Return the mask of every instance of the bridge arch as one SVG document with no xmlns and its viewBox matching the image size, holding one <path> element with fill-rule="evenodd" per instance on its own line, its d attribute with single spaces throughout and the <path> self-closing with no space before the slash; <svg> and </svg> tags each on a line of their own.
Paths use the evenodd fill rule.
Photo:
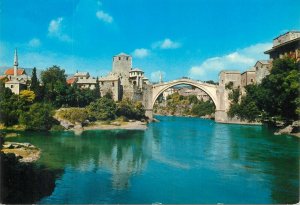
<svg viewBox="0 0 300 205">
<path fill-rule="evenodd" d="M 197 81 L 189 79 L 181 79 L 179 80 L 175 80 L 170 82 L 159 84 L 153 86 L 152 100 L 151 109 L 153 109 L 155 102 L 160 95 L 165 91 L 170 88 L 174 86 L 181 85 L 190 85 L 198 88 L 204 91 L 212 100 L 213 101 L 217 111 L 218 108 L 219 110 L 219 104 L 217 96 L 217 86 L 215 85 L 210 84 Z"/>
</svg>

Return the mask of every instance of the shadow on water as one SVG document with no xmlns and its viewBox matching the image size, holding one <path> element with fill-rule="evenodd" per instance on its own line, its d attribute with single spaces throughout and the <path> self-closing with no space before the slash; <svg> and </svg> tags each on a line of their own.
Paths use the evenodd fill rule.
<svg viewBox="0 0 300 205">
<path fill-rule="evenodd" d="M 18 161 L 14 154 L 5 154 L 1 151 L 1 163 L 1 194 L 0 199 L 1 203 L 18 204 L 23 203 L 30 204 L 35 203 L 43 197 L 51 195 L 55 187 L 55 181 L 61 174 L 63 170 L 49 170 L 43 166 L 39 166 L 32 163 L 22 163 Z"/>
</svg>

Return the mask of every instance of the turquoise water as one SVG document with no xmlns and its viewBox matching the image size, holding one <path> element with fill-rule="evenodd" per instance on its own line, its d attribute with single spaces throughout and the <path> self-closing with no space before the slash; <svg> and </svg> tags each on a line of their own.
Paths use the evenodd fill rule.
<svg viewBox="0 0 300 205">
<path fill-rule="evenodd" d="M 80 135 L 76 135 L 72 132 L 33 133 L 27 132 L 21 133 L 24 137 L 13 138 L 13 140 L 30 142 L 42 149 L 41 159 L 37 163 L 42 164 L 50 169 L 59 169 L 63 170 L 55 182 L 56 185 L 51 195 L 43 198 L 36 203 L 66 204 L 73 203 L 203 203 L 296 203 L 299 199 L 299 139 L 288 136 L 274 136 L 270 130 L 263 126 L 248 126 L 221 124 L 216 123 L 210 120 L 195 118 L 157 116 L 159 123 L 151 123 L 146 131 L 121 130 L 103 131 L 85 131 Z"/>
</svg>

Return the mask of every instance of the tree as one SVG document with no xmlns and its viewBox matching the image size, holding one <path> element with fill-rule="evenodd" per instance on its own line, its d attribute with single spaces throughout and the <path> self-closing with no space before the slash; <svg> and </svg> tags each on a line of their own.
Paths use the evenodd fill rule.
<svg viewBox="0 0 300 205">
<path fill-rule="evenodd" d="M 95 94 L 95 99 L 99 99 L 100 97 L 100 89 L 99 80 L 97 76 L 95 88 L 94 90 Z"/>
<path fill-rule="evenodd" d="M 43 94 L 42 89 L 40 85 L 40 83 L 37 77 L 36 70 L 36 69 L 34 66 L 32 73 L 30 88 L 30 90 L 34 92 L 36 97 L 37 102 L 38 101 L 41 101 L 43 98 Z"/>
<path fill-rule="evenodd" d="M 59 110 L 57 114 L 58 114 L 58 116 L 73 123 L 80 122 L 78 123 L 83 123 L 84 121 L 88 119 L 88 110 L 85 108 L 64 108 L 66 109 Z"/>
<path fill-rule="evenodd" d="M 214 113 L 215 111 L 215 107 L 213 102 L 209 101 L 199 101 L 199 102 L 193 105 L 191 111 L 192 114 L 194 115 L 201 116 L 210 115 Z"/>
<path fill-rule="evenodd" d="M 90 117 L 97 120 L 111 120 L 115 119 L 116 115 L 116 106 L 115 102 L 111 99 L 106 97 L 102 97 L 95 102 L 92 102 L 88 107 Z"/>
<path fill-rule="evenodd" d="M 141 102 L 134 102 L 128 99 L 123 99 L 123 100 L 117 103 L 117 107 L 116 114 L 118 116 L 123 116 L 129 119 L 134 119 L 139 120 L 143 118 L 145 118 L 145 110 Z"/>
<path fill-rule="evenodd" d="M 279 117 L 285 120 L 295 120 L 299 118 L 297 111 L 299 109 L 300 95 L 299 97 L 300 89 L 300 83 L 299 81 L 300 77 L 300 73 L 299 69 L 300 65 L 300 62 L 296 62 L 294 59 L 289 58 L 277 59 L 273 61 L 273 66 L 270 75 L 263 79 L 260 90 L 264 97 L 260 97 L 257 102 L 261 110 L 264 110 L 269 117 Z"/>
<path fill-rule="evenodd" d="M 45 130 L 49 130 L 54 122 L 53 116 L 54 112 L 52 107 L 50 104 L 42 103 L 34 103 L 30 108 L 28 112 L 24 112 L 20 115 L 20 119 L 19 120 L 21 124 L 25 125 L 26 129 L 29 130 L 41 130 L 39 131 Z"/>
<path fill-rule="evenodd" d="M 28 103 L 32 103 L 34 100 L 36 96 L 34 92 L 29 90 L 22 90 L 19 95 L 19 97 L 23 99 L 24 101 Z"/>
<path fill-rule="evenodd" d="M 45 93 L 45 99 L 47 102 L 51 102 L 55 107 L 59 107 L 64 104 L 65 104 L 66 100 L 66 95 L 67 87 L 65 71 L 59 67 L 55 65 L 51 67 L 42 72 L 41 77 L 42 81 L 44 85 Z"/>
</svg>

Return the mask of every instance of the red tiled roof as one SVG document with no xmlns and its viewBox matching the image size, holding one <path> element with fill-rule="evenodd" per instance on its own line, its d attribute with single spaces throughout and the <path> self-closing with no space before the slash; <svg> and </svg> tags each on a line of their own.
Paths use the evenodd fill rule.
<svg viewBox="0 0 300 205">
<path fill-rule="evenodd" d="M 75 77 L 71 77 L 73 78 L 67 79 L 67 84 L 70 85 L 74 83 L 74 81 L 75 83 L 77 79 Z"/>
<path fill-rule="evenodd" d="M 7 75 L 14 75 L 14 68 L 10 68 L 6 70 L 4 74 Z M 17 69 L 17 75 L 21 75 L 25 74 L 25 70 L 23 69 Z"/>
</svg>

